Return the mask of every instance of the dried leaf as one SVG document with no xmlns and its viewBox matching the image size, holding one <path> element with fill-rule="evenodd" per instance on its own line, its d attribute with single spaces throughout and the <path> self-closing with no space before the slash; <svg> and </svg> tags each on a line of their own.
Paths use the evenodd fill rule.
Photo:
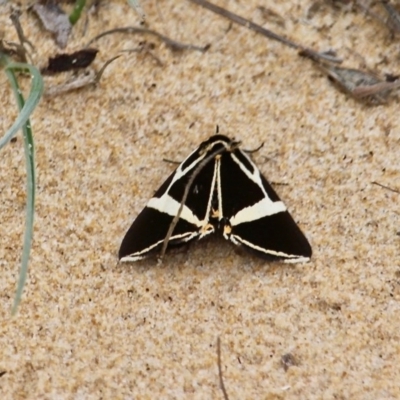
<svg viewBox="0 0 400 400">
<path fill-rule="evenodd" d="M 318 60 L 310 53 L 306 51 L 301 51 L 300 55 L 308 57 L 326 74 L 347 93 L 348 93 L 357 99 L 363 99 L 368 97 L 374 103 L 385 103 L 390 92 L 390 91 L 400 87 L 400 80 L 389 81 L 380 79 L 379 77 L 372 73 L 356 69 L 340 67 Z"/>
<path fill-rule="evenodd" d="M 85 68 L 91 64 L 95 58 L 99 50 L 92 48 L 88 48 L 86 49 L 80 50 L 70 54 L 65 53 L 59 54 L 54 57 L 49 58 L 48 66 L 42 70 L 42 73 L 56 73 Z"/>
<path fill-rule="evenodd" d="M 72 27 L 68 15 L 55 3 L 51 1 L 42 4 L 36 4 L 32 7 L 35 12 L 38 16 L 46 30 L 47 30 L 55 35 L 55 40 L 58 46 L 62 48 L 66 47 L 68 40 Z"/>
<path fill-rule="evenodd" d="M 45 96 L 51 97 L 75 90 L 94 84 L 96 81 L 96 77 L 97 75 L 95 71 L 91 69 L 84 71 L 84 73 L 74 76 L 65 82 L 61 84 L 53 86 L 47 86 L 45 92 Z"/>
</svg>

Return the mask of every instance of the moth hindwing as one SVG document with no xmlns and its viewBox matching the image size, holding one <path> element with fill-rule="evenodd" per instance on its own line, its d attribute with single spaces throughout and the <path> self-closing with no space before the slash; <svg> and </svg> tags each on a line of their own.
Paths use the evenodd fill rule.
<svg viewBox="0 0 400 400">
<path fill-rule="evenodd" d="M 164 243 L 169 247 L 179 246 L 196 239 L 200 239 L 214 232 L 221 232 L 225 239 L 243 247 L 263 258 L 278 259 L 288 262 L 304 262 L 310 259 L 312 251 L 308 241 L 287 210 L 284 204 L 247 154 L 238 148 L 238 143 L 222 135 L 214 135 L 204 142 L 184 160 L 156 192 L 128 230 L 122 242 L 119 252 L 120 261 L 135 261 L 160 252 Z"/>
</svg>

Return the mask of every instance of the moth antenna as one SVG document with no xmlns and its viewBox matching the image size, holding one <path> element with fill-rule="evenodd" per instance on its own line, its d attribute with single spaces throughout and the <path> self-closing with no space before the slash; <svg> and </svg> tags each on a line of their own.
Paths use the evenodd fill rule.
<svg viewBox="0 0 400 400">
<path fill-rule="evenodd" d="M 260 145 L 256 148 L 251 150 L 243 149 L 243 151 L 249 154 L 252 154 L 259 151 L 262 147 L 263 149 L 264 143 L 263 141 L 261 144 L 262 145 Z"/>
</svg>

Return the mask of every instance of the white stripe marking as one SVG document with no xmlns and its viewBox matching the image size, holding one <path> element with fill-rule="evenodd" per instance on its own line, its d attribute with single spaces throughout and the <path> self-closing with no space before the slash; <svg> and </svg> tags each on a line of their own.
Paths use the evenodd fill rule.
<svg viewBox="0 0 400 400">
<path fill-rule="evenodd" d="M 259 170 L 248 156 L 243 152 L 239 150 L 241 153 L 248 161 L 252 166 L 253 168 L 253 173 L 249 171 L 241 161 L 236 157 L 234 153 L 231 153 L 231 156 L 234 161 L 239 165 L 240 169 L 244 172 L 247 177 L 260 187 L 264 195 L 264 196 L 268 198 L 268 196 L 264 188 L 261 177 L 261 174 Z"/>
<path fill-rule="evenodd" d="M 174 217 L 177 215 L 182 204 L 168 194 L 172 186 L 176 182 L 190 170 L 198 164 L 198 159 L 190 165 L 185 171 L 181 171 L 178 173 L 179 167 L 171 183 L 165 193 L 159 198 L 155 197 L 151 198 L 147 205 L 147 207 L 151 208 Z M 179 218 L 180 218 L 200 228 L 202 228 L 209 222 L 213 196 L 217 173 L 218 165 L 215 161 L 214 167 L 214 171 L 210 189 L 209 197 L 206 212 L 203 220 L 200 220 L 193 212 L 190 208 L 185 205 L 183 207 Z"/>
<path fill-rule="evenodd" d="M 257 246 L 247 241 L 236 235 L 232 235 L 228 238 L 235 244 L 238 245 L 243 244 L 250 248 L 263 253 L 269 255 L 285 258 L 284 263 L 298 263 L 307 262 L 311 259 L 308 257 L 294 255 L 272 250 L 269 250 L 259 246 Z"/>
<path fill-rule="evenodd" d="M 147 256 L 147 253 L 156 247 L 164 242 L 164 239 L 163 239 L 142 250 L 137 252 L 121 258 L 120 262 L 131 262 L 136 261 L 142 259 Z M 179 239 L 183 242 L 185 242 L 189 241 L 197 236 L 201 235 L 200 234 L 200 233 L 196 231 L 194 232 L 188 232 L 178 235 L 172 236 L 169 241 L 171 241 Z"/>
<path fill-rule="evenodd" d="M 264 217 L 270 216 L 278 213 L 287 211 L 286 207 L 282 201 L 277 201 L 275 202 L 271 201 L 269 197 L 265 197 L 257 203 L 251 206 L 242 209 L 232 217 L 229 220 L 231 226 L 235 226 L 242 223 L 254 221 L 260 219 Z"/>
<path fill-rule="evenodd" d="M 171 216 L 175 217 L 177 214 L 181 205 L 180 203 L 166 193 L 160 198 L 155 197 L 151 198 L 147 205 L 147 207 L 154 209 L 160 212 L 165 213 Z M 204 221 L 200 221 L 197 217 L 185 204 L 180 215 L 180 218 L 200 228 L 204 225 Z M 208 216 L 206 214 L 206 219 Z"/>
</svg>

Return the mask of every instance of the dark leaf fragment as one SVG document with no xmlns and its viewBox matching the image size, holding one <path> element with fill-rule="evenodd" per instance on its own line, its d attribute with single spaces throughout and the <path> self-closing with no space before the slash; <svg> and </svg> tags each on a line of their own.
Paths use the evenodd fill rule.
<svg viewBox="0 0 400 400">
<path fill-rule="evenodd" d="M 70 54 L 65 53 L 59 54 L 54 57 L 49 58 L 48 66 L 41 71 L 44 73 L 56 73 L 85 68 L 91 64 L 95 58 L 99 50 L 92 48 L 88 48 L 86 49 L 80 50 Z"/>
</svg>

